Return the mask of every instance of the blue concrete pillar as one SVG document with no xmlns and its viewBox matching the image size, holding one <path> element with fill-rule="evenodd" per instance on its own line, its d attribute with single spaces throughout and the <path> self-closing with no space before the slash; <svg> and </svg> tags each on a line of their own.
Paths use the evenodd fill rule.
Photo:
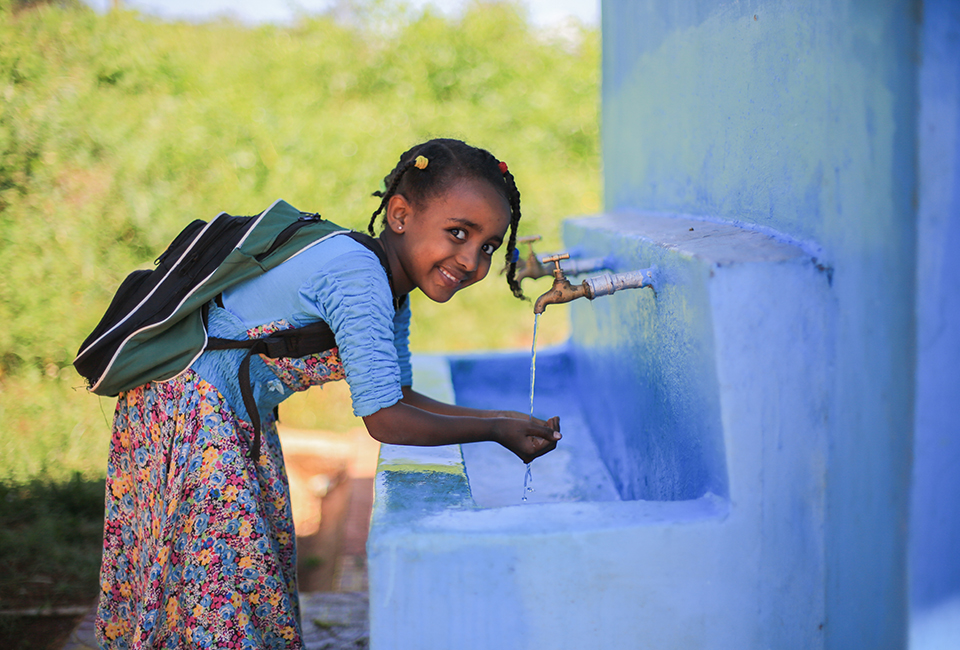
<svg viewBox="0 0 960 650">
<path fill-rule="evenodd" d="M 908 0 L 810 2 L 691 0 L 605 0 L 603 4 L 603 137 L 606 211 L 640 210 L 740 223 L 804 243 L 830 278 L 837 322 L 822 324 L 833 334 L 827 349 L 832 370 L 830 397 L 821 415 L 829 431 L 825 495 L 824 648 L 904 648 L 907 636 L 907 548 L 915 394 L 916 290 L 918 126 L 921 5 Z"/>
<path fill-rule="evenodd" d="M 920 145 L 920 185 L 918 222 L 917 323 L 918 329 L 914 481 L 911 499 L 911 545 L 910 549 L 911 603 L 915 616 L 922 618 L 925 613 L 960 597 L 960 414 L 960 261 L 960 74 L 960 4 L 949 0 L 929 0 L 924 3 L 921 64 L 919 133 Z"/>
</svg>

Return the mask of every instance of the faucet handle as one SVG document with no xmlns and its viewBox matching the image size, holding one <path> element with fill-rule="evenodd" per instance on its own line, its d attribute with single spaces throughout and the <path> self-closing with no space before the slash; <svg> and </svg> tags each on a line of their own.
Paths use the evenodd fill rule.
<svg viewBox="0 0 960 650">
<path fill-rule="evenodd" d="M 529 248 L 529 257 L 536 257 L 533 248 L 533 244 L 541 240 L 541 235 L 529 235 L 531 236 L 518 237 L 517 242 L 518 246 L 522 244 L 527 244 Z"/>
<path fill-rule="evenodd" d="M 541 261 L 544 263 L 555 263 L 556 267 L 554 272 L 561 272 L 562 274 L 562 269 L 560 265 L 560 261 L 565 259 L 569 259 L 569 254 L 565 253 L 560 253 L 552 256 L 544 257 Z"/>
</svg>

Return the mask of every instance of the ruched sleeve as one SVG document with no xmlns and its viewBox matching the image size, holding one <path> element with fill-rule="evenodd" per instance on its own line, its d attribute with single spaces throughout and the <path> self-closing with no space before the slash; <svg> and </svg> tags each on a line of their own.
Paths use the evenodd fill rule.
<svg viewBox="0 0 960 650">
<path fill-rule="evenodd" d="M 401 386 L 412 387 L 412 368 L 410 358 L 409 344 L 410 322 L 411 317 L 410 302 L 409 297 L 402 308 L 396 312 L 394 319 L 394 342 L 398 357 L 398 362 L 400 370 L 400 378 Z"/>
<path fill-rule="evenodd" d="M 382 267 L 373 253 L 357 245 L 354 249 L 342 253 L 325 264 L 300 287 L 300 298 L 304 312 L 313 311 L 330 326 L 334 333 L 350 390 L 355 415 L 363 417 L 396 403 L 402 398 L 403 366 L 409 383 L 409 353 L 406 348 L 409 332 L 409 306 L 395 313 L 389 284 Z"/>
</svg>

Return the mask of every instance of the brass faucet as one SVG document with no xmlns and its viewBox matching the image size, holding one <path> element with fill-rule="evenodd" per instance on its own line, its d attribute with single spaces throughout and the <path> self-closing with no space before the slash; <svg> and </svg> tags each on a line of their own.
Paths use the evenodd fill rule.
<svg viewBox="0 0 960 650">
<path fill-rule="evenodd" d="M 584 297 L 593 298 L 586 281 L 580 285 L 572 285 L 567 279 L 560 265 L 560 260 L 569 259 L 569 254 L 564 253 L 542 259 L 544 263 L 555 262 L 556 268 L 552 271 L 555 279 L 552 288 L 538 298 L 535 303 L 534 314 L 542 314 L 548 304 L 568 303 L 578 298 Z"/>
<path fill-rule="evenodd" d="M 535 235 L 531 236 L 523 237 L 517 239 L 517 244 L 526 244 L 530 247 L 526 258 L 517 259 L 515 278 L 519 284 L 525 278 L 530 278 L 535 279 L 544 277 L 550 274 L 550 269 L 542 264 L 533 249 L 533 243 L 541 239 L 541 235 Z M 505 266 L 501 273 L 505 273 L 507 269 Z"/>
<path fill-rule="evenodd" d="M 651 288 L 656 296 L 659 274 L 656 266 L 627 272 L 599 275 L 585 279 L 580 285 L 571 285 L 560 266 L 560 260 L 569 259 L 569 255 L 564 253 L 542 259 L 546 263 L 554 262 L 556 267 L 553 271 L 555 278 L 552 288 L 537 299 L 534 308 L 534 314 L 542 314 L 548 304 L 567 303 L 582 297 L 592 300 L 601 296 L 611 295 L 617 291 L 647 287 Z"/>
</svg>

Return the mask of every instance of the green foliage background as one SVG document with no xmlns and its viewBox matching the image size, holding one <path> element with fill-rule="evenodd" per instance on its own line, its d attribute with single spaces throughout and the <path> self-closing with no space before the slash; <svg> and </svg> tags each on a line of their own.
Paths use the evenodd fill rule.
<svg viewBox="0 0 960 650">
<path fill-rule="evenodd" d="M 581 26 L 562 37 L 535 32 L 518 8 L 508 3 L 475 3 L 457 20 L 413 11 L 401 4 L 374 1 L 340 4 L 335 14 L 301 18 L 295 26 L 249 28 L 225 20 L 206 24 L 164 23 L 125 10 L 101 15 L 71 3 L 26 5 L 0 0 L 0 476 L 20 480 L 39 475 L 102 474 L 114 400 L 87 395 L 71 364 L 78 345 L 97 322 L 118 284 L 131 269 L 148 265 L 180 229 L 194 218 L 257 213 L 280 196 L 302 210 L 317 211 L 342 225 L 362 229 L 378 201 L 369 197 L 406 147 L 433 136 L 453 136 L 489 149 L 511 166 L 523 196 L 521 234 L 543 234 L 543 252 L 559 248 L 561 218 L 597 211 L 600 203 L 598 110 L 599 33 Z M 504 281 L 493 275 L 442 307 L 416 296 L 411 347 L 421 352 L 530 346 L 532 307 L 510 297 Z M 296 402 L 284 416 L 292 426 L 352 427 L 345 392 L 331 398 Z M 559 309 L 542 325 L 541 341 L 555 342 L 565 337 L 565 316 Z M 543 280 L 524 286 L 534 296 L 546 288 Z"/>
</svg>

